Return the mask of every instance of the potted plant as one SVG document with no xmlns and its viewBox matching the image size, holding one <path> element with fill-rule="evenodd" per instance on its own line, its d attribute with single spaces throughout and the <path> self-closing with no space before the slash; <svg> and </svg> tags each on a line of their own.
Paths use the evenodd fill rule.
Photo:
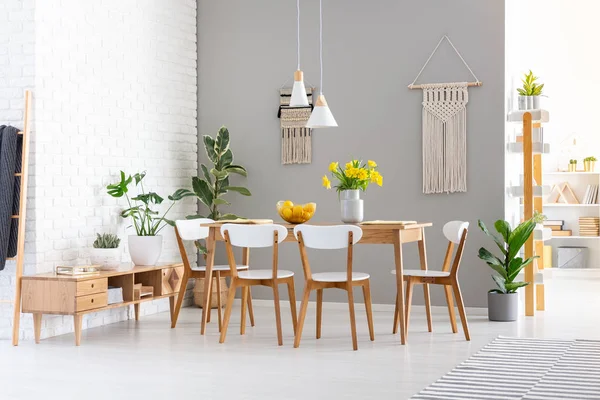
<svg viewBox="0 0 600 400">
<path fill-rule="evenodd" d="M 490 233 L 484 223 L 479 219 L 478 224 L 480 229 L 494 240 L 502 255 L 499 258 L 483 247 L 479 249 L 479 258 L 486 262 L 493 270 L 492 277 L 498 288 L 488 291 L 488 316 L 490 321 L 515 321 L 518 316 L 518 296 L 517 289 L 526 286 L 530 283 L 514 281 L 523 268 L 532 262 L 537 256 L 524 259 L 518 256 L 521 249 L 532 234 L 537 224 L 543 221 L 544 216 L 536 213 L 534 217 L 522 223 L 512 230 L 509 223 L 503 220 L 496 221 L 494 226 L 500 237 Z"/>
<path fill-rule="evenodd" d="M 90 258 L 91 264 L 100 265 L 101 269 L 110 270 L 116 269 L 120 266 L 121 260 L 121 254 L 119 246 L 120 242 L 120 238 L 113 234 L 105 233 L 103 234 L 97 234 L 97 238 L 93 243 L 93 247 L 90 251 Z"/>
<path fill-rule="evenodd" d="M 544 84 L 539 84 L 535 81 L 539 78 L 534 76 L 532 71 L 530 69 L 529 73 L 525 74 L 522 80 L 523 85 L 522 88 L 516 88 L 519 95 L 518 100 L 518 110 L 540 109 L 540 104 L 539 97 L 542 95 Z"/>
<path fill-rule="evenodd" d="M 341 218 L 344 223 L 358 223 L 363 221 L 363 201 L 360 197 L 360 191 L 365 191 L 370 183 L 375 183 L 381 187 L 383 183 L 383 176 L 379 173 L 376 161 L 369 160 L 366 164 L 359 160 L 353 160 L 345 164 L 344 170 L 337 161 L 330 163 L 329 170 L 333 178 L 337 179 L 338 183 L 335 187 L 341 202 Z M 322 185 L 328 189 L 331 189 L 331 182 L 325 174 L 322 178 Z"/>
<path fill-rule="evenodd" d="M 128 236 L 128 245 L 131 258 L 135 265 L 155 265 L 161 253 L 162 247 L 162 236 L 158 234 L 167 224 L 173 226 L 174 222 L 166 218 L 168 213 L 176 202 L 182 198 L 182 189 L 178 190 L 167 198 L 172 202 L 161 216 L 154 208 L 163 203 L 164 198 L 154 192 L 147 192 L 142 184 L 147 172 L 143 172 L 128 176 L 121 170 L 119 182 L 107 186 L 107 193 L 116 198 L 125 197 L 129 207 L 121 212 L 121 218 L 130 218 L 137 235 Z M 135 197 L 129 197 L 129 187 L 133 181 L 140 190 Z"/>
<path fill-rule="evenodd" d="M 228 130 L 224 125 L 219 130 L 214 138 L 208 135 L 203 136 L 204 146 L 208 160 L 213 164 L 209 167 L 201 163 L 202 176 L 192 177 L 192 191 L 185 189 L 180 189 L 181 197 L 196 196 L 202 204 L 208 208 L 208 213 L 204 215 L 193 215 L 187 216 L 188 219 L 201 218 L 209 218 L 216 221 L 241 218 L 233 213 L 221 213 L 219 207 L 231 205 L 224 197 L 231 191 L 246 196 L 251 196 L 251 192 L 247 188 L 238 186 L 230 186 L 230 174 L 235 174 L 246 177 L 248 173 L 243 166 L 233 163 L 234 157 L 230 146 L 230 135 Z M 203 306 L 204 284 L 203 279 L 198 279 L 194 289 L 194 300 L 196 305 Z M 225 278 L 221 278 L 222 298 L 227 298 L 227 287 Z M 206 253 L 205 245 L 196 240 L 196 245 L 201 255 Z M 216 307 L 216 296 L 212 296 L 213 302 L 212 307 Z M 216 293 L 216 285 L 212 285 L 213 294 Z"/>
<path fill-rule="evenodd" d="M 577 160 L 575 159 L 570 159 L 569 162 L 569 166 L 568 171 L 571 172 L 575 172 L 577 169 Z"/>
<path fill-rule="evenodd" d="M 588 172 L 593 172 L 595 168 L 595 162 L 598 160 L 593 156 L 588 157 L 584 158 L 584 170 Z"/>
</svg>

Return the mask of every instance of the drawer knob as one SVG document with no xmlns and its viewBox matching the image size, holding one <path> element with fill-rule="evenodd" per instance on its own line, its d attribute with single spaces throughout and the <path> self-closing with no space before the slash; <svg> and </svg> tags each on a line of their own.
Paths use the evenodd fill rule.
<svg viewBox="0 0 600 400">
<path fill-rule="evenodd" d="M 91 299 L 91 303 L 94 303 L 94 299 Z"/>
<path fill-rule="evenodd" d="M 91 284 L 91 288 L 94 288 L 95 284 Z"/>
</svg>

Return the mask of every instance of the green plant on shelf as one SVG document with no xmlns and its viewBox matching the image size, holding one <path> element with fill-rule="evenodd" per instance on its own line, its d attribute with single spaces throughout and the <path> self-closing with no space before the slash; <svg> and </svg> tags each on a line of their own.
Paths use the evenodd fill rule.
<svg viewBox="0 0 600 400">
<path fill-rule="evenodd" d="M 107 233 L 102 234 L 97 234 L 97 237 L 93 244 L 93 248 L 105 249 L 109 249 L 118 248 L 120 243 L 120 238 L 113 234 Z"/>
<path fill-rule="evenodd" d="M 529 69 L 529 73 L 525 74 L 522 80 L 523 85 L 522 88 L 517 88 L 518 94 L 522 96 L 540 96 L 543 91 L 544 84 L 540 84 L 536 83 L 538 77 L 534 76 L 532 71 Z"/>
<path fill-rule="evenodd" d="M 577 163 L 577 160 L 575 159 L 570 159 L 569 162 L 569 164 L 574 165 L 578 164 Z"/>
<path fill-rule="evenodd" d="M 589 157 L 584 158 L 584 161 L 594 162 L 597 161 L 597 158 L 593 156 L 589 156 Z"/>
</svg>

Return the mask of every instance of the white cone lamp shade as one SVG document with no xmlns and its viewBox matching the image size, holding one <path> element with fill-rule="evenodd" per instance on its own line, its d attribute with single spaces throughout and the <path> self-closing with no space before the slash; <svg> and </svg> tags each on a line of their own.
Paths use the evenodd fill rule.
<svg viewBox="0 0 600 400">
<path fill-rule="evenodd" d="M 290 107 L 305 107 L 309 106 L 309 104 L 303 79 L 303 71 L 297 70 L 294 74 L 294 82 L 290 102 Z"/>
<path fill-rule="evenodd" d="M 318 128 L 337 127 L 338 125 L 329 108 L 326 101 L 325 97 L 321 93 L 318 97 L 316 104 L 306 125 L 307 128 Z"/>
</svg>

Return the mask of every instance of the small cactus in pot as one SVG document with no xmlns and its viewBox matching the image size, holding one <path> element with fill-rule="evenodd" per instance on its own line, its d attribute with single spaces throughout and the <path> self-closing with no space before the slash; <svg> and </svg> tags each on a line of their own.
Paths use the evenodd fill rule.
<svg viewBox="0 0 600 400">
<path fill-rule="evenodd" d="M 121 239 L 116 235 L 108 233 L 104 233 L 98 235 L 93 243 L 93 247 L 90 252 L 90 256 L 91 264 L 98 264 L 102 270 L 115 270 L 121 265 L 121 251 L 119 247 Z"/>
</svg>

